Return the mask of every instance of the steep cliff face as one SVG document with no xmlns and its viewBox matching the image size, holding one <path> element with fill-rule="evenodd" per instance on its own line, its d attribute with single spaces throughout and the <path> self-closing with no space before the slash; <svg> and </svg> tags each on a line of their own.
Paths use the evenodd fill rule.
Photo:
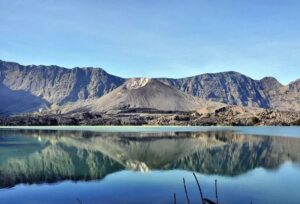
<svg viewBox="0 0 300 204">
<path fill-rule="evenodd" d="M 281 85 L 276 79 L 272 78 L 265 78 L 260 81 L 262 85 L 262 88 L 265 94 L 270 105 L 269 108 L 270 108 L 289 111 L 300 111 L 300 81 L 299 79 L 285 86 Z"/>
<path fill-rule="evenodd" d="M 290 92 L 299 93 L 300 91 L 300 79 L 295 80 L 297 81 L 292 82 L 287 86 L 289 86 L 289 90 Z"/>
<path fill-rule="evenodd" d="M 175 87 L 185 92 L 203 99 L 225 103 L 231 105 L 235 105 L 251 107 L 272 108 L 282 110 L 300 110 L 300 80 L 295 81 L 286 86 L 282 85 L 274 77 L 266 77 L 261 80 L 255 80 L 236 72 L 221 72 L 223 73 L 208 74 L 204 74 L 191 77 L 178 79 L 162 78 L 161 81 L 167 84 Z"/>
<path fill-rule="evenodd" d="M 111 75 L 99 68 L 80 68 L 68 69 L 56 66 L 23 66 L 16 63 L 0 61 L 0 80 L 4 85 L 12 90 L 20 90 L 25 91 L 35 96 L 37 96 L 49 102 L 61 105 L 67 102 L 72 102 L 84 99 L 100 97 L 114 89 L 123 83 L 125 80 L 119 77 Z"/>
<path fill-rule="evenodd" d="M 34 111 L 43 106 L 51 107 L 52 104 L 61 105 L 71 102 L 76 102 L 80 105 L 83 100 L 96 100 L 104 95 L 111 92 L 125 83 L 126 79 L 111 75 L 99 68 L 79 68 L 67 69 L 62 67 L 54 66 L 33 65 L 25 66 L 12 62 L 0 61 L 0 83 L 3 88 L 0 91 L 5 102 L 0 103 L 0 114 L 7 113 L 11 114 L 23 112 Z M 275 78 L 267 77 L 260 80 L 255 80 L 236 72 L 221 72 L 223 73 L 205 74 L 180 79 L 160 78 L 159 80 L 167 85 L 174 87 L 188 95 L 195 96 L 203 100 L 219 102 L 231 105 L 266 108 L 293 111 L 300 111 L 300 78 L 286 86 L 279 83 Z M 163 93 L 163 89 L 155 89 L 155 85 L 153 90 L 146 92 L 141 92 L 142 98 L 135 98 L 132 94 L 121 102 L 126 105 L 128 100 L 135 101 L 138 99 L 144 104 L 154 100 L 157 101 L 149 106 L 150 107 L 159 110 L 162 104 L 172 104 L 176 103 L 171 101 L 172 97 L 168 97 Z M 138 82 L 132 85 L 131 93 L 146 89 L 142 86 L 149 84 L 147 80 Z M 180 103 L 180 110 L 190 110 L 190 104 L 195 103 L 188 100 L 184 100 L 188 103 Z M 154 98 L 147 97 L 147 101 L 143 95 L 150 92 Z M 102 100 L 115 105 L 116 101 L 107 101 L 107 96 Z M 133 107 L 141 107 L 140 104 L 133 103 Z M 7 92 L 11 92 L 14 97 L 6 95 Z M 33 105 L 28 104 L 30 101 L 34 101 Z M 16 96 L 27 95 L 22 98 Z M 9 104 L 11 106 L 7 108 L 5 104 Z M 17 107 L 15 112 L 13 107 Z M 170 89 L 164 89 L 165 92 Z M 184 96 L 187 99 L 191 97 Z M 120 94 L 115 97 L 119 98 Z M 92 107 L 90 110 L 96 109 Z"/>
<path fill-rule="evenodd" d="M 262 91 L 263 89 L 264 91 L 268 96 L 268 92 L 273 92 L 279 89 L 284 86 L 278 81 L 278 80 L 273 77 L 265 77 L 259 81 Z"/>
<path fill-rule="evenodd" d="M 260 107 L 265 108 L 269 107 L 269 102 L 266 97 L 264 92 L 261 88 L 259 81 L 254 80 L 246 76 L 236 72 L 221 72 L 223 73 L 209 74 L 204 74 L 192 77 L 177 79 L 161 79 L 162 81 L 179 89 L 185 92 L 204 99 L 209 100 L 216 101 L 228 104 L 255 107 Z"/>
</svg>

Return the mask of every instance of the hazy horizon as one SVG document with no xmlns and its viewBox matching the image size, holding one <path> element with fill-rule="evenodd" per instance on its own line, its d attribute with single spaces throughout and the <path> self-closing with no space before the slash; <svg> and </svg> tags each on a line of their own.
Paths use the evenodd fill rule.
<svg viewBox="0 0 300 204">
<path fill-rule="evenodd" d="M 216 2 L 204 0 L 191 0 L 184 3 L 180 1 L 140 1 L 136 0 L 114 1 L 103 1 L 63 0 L 58 2 L 49 0 L 40 1 L 36 0 L 17 0 L 13 1 L 5 0 L 0 0 L 1 11 L 0 16 L 0 58 L 6 61 L 11 61 L 26 65 L 31 64 L 54 65 L 65 67 L 100 67 L 111 74 L 128 78 L 141 76 L 148 77 L 163 77 L 178 78 L 196 75 L 204 73 L 212 73 L 228 71 L 236 71 L 255 79 L 260 79 L 266 76 L 272 76 L 279 80 L 283 85 L 300 78 L 300 17 L 300 2 L 295 0 L 282 1 L 276 0 L 258 1 L 240 1 L 224 0 Z"/>
</svg>

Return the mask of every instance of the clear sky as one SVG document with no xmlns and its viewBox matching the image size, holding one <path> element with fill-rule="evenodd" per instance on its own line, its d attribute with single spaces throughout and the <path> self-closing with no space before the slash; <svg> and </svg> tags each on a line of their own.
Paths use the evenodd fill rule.
<svg viewBox="0 0 300 204">
<path fill-rule="evenodd" d="M 90 66 L 101 67 L 110 73 L 125 77 L 143 76 L 152 77 L 184 77 L 208 72 L 237 71 L 245 74 L 255 79 L 259 79 L 265 76 L 274 76 L 285 84 L 300 77 L 300 0 L 147 0 L 0 0 L 0 59 L 18 62 L 22 64 L 53 64 L 67 67 L 82 66 Z"/>
</svg>

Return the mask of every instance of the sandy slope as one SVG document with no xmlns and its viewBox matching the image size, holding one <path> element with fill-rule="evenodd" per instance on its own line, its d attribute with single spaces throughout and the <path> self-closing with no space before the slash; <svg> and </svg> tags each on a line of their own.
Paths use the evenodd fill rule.
<svg viewBox="0 0 300 204">
<path fill-rule="evenodd" d="M 109 93 L 100 98 L 96 99 L 87 100 L 83 102 L 70 103 L 62 107 L 61 111 L 64 113 L 71 112 L 82 112 L 80 111 L 99 112 L 113 110 L 124 110 L 134 108 L 141 108 L 154 109 L 168 111 L 186 111 L 195 110 L 201 108 L 210 108 L 221 107 L 225 105 L 217 102 L 212 102 L 201 99 L 185 93 L 173 87 L 167 85 L 155 79 L 135 78 L 136 79 L 131 79 L 126 82 L 121 86 Z"/>
</svg>

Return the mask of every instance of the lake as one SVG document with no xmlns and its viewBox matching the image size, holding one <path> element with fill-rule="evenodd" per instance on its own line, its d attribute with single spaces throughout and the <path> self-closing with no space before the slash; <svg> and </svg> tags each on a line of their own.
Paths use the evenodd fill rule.
<svg viewBox="0 0 300 204">
<path fill-rule="evenodd" d="M 173 204 L 175 192 L 177 204 L 187 203 L 183 181 L 183 177 L 186 182 L 187 193 L 191 203 L 200 203 L 200 194 L 193 173 L 197 176 L 205 198 L 215 201 L 215 180 L 217 180 L 217 187 L 219 203 L 230 204 L 244 203 L 251 204 L 279 203 L 300 204 L 300 127 L 294 127 L 29 127 L 0 127 L 0 203 L 56 203 L 113 204 L 118 203 L 127 204 L 156 203 Z"/>
</svg>

